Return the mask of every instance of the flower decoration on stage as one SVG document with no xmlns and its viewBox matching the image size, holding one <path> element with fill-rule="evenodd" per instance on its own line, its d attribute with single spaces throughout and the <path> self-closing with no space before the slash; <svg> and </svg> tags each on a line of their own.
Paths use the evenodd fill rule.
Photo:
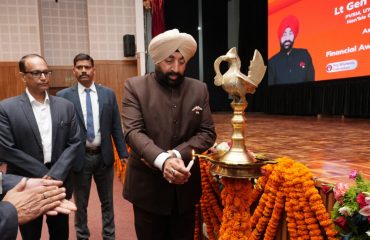
<svg viewBox="0 0 370 240">
<path fill-rule="evenodd" d="M 337 233 L 329 214 L 325 208 L 323 201 L 315 184 L 313 175 L 305 165 L 288 158 L 278 158 L 276 164 L 268 164 L 262 167 L 263 175 L 254 181 L 247 179 L 236 179 L 225 177 L 217 179 L 209 171 L 211 163 L 205 160 L 207 155 L 198 155 L 201 167 L 202 195 L 200 203 L 202 218 L 206 226 L 206 231 L 209 239 L 228 240 L 232 239 L 245 240 L 271 240 L 275 239 L 281 221 L 285 216 L 290 239 L 300 239 L 335 240 Z M 198 234 L 194 239 L 200 239 Z M 285 209 L 286 216 L 282 214 Z M 259 153 L 254 155 L 259 158 Z M 222 188 L 218 187 L 221 183 Z M 200 232 L 199 228 L 196 232 Z"/>
<path fill-rule="evenodd" d="M 366 239 L 370 239 L 370 181 L 363 178 L 361 174 L 356 171 L 352 171 L 349 176 L 349 180 L 353 182 L 349 184 L 343 183 L 337 183 L 333 189 L 336 202 L 335 202 L 332 213 L 332 218 L 343 239 L 359 240 Z"/>
</svg>

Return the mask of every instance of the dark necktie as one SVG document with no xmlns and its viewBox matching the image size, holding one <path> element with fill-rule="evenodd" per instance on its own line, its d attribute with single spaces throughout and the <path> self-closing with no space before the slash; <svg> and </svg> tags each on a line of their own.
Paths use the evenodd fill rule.
<svg viewBox="0 0 370 240">
<path fill-rule="evenodd" d="M 85 88 L 86 96 L 86 110 L 87 116 L 86 120 L 87 132 L 87 139 L 90 143 L 91 142 L 93 141 L 95 137 L 94 128 L 93 116 L 91 99 L 90 94 L 91 89 L 87 88 Z"/>
</svg>

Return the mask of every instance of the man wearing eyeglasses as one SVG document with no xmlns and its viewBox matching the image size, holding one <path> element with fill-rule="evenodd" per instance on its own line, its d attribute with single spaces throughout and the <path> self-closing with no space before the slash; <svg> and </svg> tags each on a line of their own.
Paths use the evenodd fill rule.
<svg viewBox="0 0 370 240">
<path fill-rule="evenodd" d="M 66 190 L 66 199 L 70 199 L 72 195 L 72 179 L 68 176 L 74 163 L 80 143 L 80 132 L 73 104 L 66 100 L 48 94 L 51 73 L 44 58 L 36 54 L 30 54 L 21 58 L 19 62 L 20 75 L 26 87 L 26 91 L 19 96 L 6 99 L 0 102 L 0 162 L 7 162 L 7 172 L 26 177 L 61 180 Z M 50 239 L 68 239 L 68 215 L 59 214 L 55 216 L 47 216 L 46 221 L 49 229 Z M 43 215 L 26 224 L 19 227 L 23 239 L 28 240 L 40 239 L 43 220 Z"/>
</svg>

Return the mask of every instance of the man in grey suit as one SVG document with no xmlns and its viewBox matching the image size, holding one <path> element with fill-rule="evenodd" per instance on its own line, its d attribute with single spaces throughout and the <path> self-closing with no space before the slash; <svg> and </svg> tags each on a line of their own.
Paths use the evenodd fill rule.
<svg viewBox="0 0 370 240">
<path fill-rule="evenodd" d="M 113 139 L 119 156 L 122 162 L 128 155 L 124 139 L 118 107 L 114 92 L 110 89 L 94 83 L 94 77 L 95 73 L 94 60 L 87 54 L 81 53 L 75 56 L 73 72 L 78 82 L 76 85 L 58 92 L 57 95 L 71 101 L 75 106 L 81 131 L 81 136 L 82 146 L 80 150 L 79 158 L 84 160 L 76 171 L 74 181 L 74 196 L 77 207 L 77 211 L 75 217 L 75 226 L 77 239 L 89 239 L 90 233 L 87 223 L 87 209 L 90 192 L 92 176 L 94 178 L 102 208 L 103 239 L 115 239 L 115 230 L 113 200 L 114 152 L 112 142 Z"/>
<path fill-rule="evenodd" d="M 59 188 L 64 182 L 53 180 L 34 178 L 28 179 L 15 175 L 9 174 L 3 175 L 0 171 L 0 198 L 4 197 L 0 203 L 0 235 L 2 240 L 13 240 L 17 238 L 18 226 L 28 222 L 43 214 L 55 215 L 59 213 L 68 214 L 77 209 L 72 202 L 68 201 L 62 204 L 62 200 L 65 199 L 65 188 Z"/>
<path fill-rule="evenodd" d="M 19 62 L 20 76 L 26 86 L 26 91 L 19 96 L 6 99 L 0 102 L 0 162 L 7 162 L 7 172 L 21 176 L 37 178 L 53 179 L 63 181 L 67 193 L 66 198 L 69 199 L 72 195 L 72 181 L 69 175 L 72 165 L 76 158 L 78 149 L 80 145 L 80 140 L 79 136 L 80 132 L 73 104 L 66 100 L 58 97 L 52 96 L 47 93 L 49 86 L 51 72 L 44 58 L 36 54 L 30 54 L 21 58 Z M 68 215 L 60 214 L 56 216 L 48 216 L 46 221 L 49 229 L 50 239 L 68 239 L 69 233 Z M 23 239 L 40 239 L 41 235 L 43 215 L 34 220 L 21 226 L 20 229 Z"/>
</svg>

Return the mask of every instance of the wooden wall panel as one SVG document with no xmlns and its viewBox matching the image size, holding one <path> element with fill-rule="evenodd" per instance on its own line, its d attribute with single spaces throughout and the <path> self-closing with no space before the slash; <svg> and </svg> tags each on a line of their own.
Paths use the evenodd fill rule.
<svg viewBox="0 0 370 240">
<path fill-rule="evenodd" d="M 137 75 L 138 72 L 136 60 L 97 60 L 95 63 L 96 73 L 95 78 L 95 82 L 113 89 L 116 94 L 117 100 L 120 110 L 122 109 L 121 103 L 123 92 L 124 81 L 129 78 Z M 18 62 L 0 62 L 0 100 L 13 96 L 18 95 L 24 91 L 24 85 L 19 75 Z M 72 72 L 73 65 L 69 66 L 50 66 L 49 68 L 53 71 L 50 86 L 50 94 L 55 95 L 56 92 L 64 88 L 71 86 L 77 82 Z"/>
<path fill-rule="evenodd" d="M 52 71 L 52 75 L 50 85 L 51 88 L 63 88 L 71 86 L 75 83 L 75 78 L 72 71 L 73 66 L 72 65 L 70 66 L 49 66 L 49 70 L 50 68 Z"/>
<path fill-rule="evenodd" d="M 18 64 L 17 62 L 0 62 L 0 100 L 13 96 L 19 95 L 25 89 L 24 84 L 20 77 L 19 71 Z"/>
<path fill-rule="evenodd" d="M 109 61 L 98 60 L 100 61 L 95 61 L 96 74 L 95 75 L 95 82 L 111 88 L 115 91 L 116 96 L 118 105 L 121 111 L 122 109 L 122 99 L 123 93 L 124 81 L 133 76 L 137 76 L 137 64 L 136 60 Z"/>
</svg>

